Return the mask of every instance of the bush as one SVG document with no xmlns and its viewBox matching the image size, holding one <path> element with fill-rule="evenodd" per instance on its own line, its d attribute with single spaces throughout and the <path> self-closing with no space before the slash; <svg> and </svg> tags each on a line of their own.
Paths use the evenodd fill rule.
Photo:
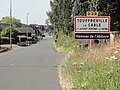
<svg viewBox="0 0 120 90">
<path fill-rule="evenodd" d="M 0 40 L 1 44 L 10 44 L 10 39 L 7 37 L 2 37 Z M 12 43 L 15 44 L 17 43 L 15 39 L 12 38 Z"/>
<path fill-rule="evenodd" d="M 8 27 L 6 28 L 5 29 L 1 31 L 1 36 L 4 37 L 10 37 L 10 28 Z M 17 38 L 18 32 L 15 28 L 12 28 L 12 38 L 16 39 Z"/>
</svg>

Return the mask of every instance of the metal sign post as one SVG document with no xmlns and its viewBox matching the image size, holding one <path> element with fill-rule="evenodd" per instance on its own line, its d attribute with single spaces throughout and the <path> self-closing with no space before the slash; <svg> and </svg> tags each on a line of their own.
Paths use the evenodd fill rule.
<svg viewBox="0 0 120 90">
<path fill-rule="evenodd" d="M 97 11 L 95 12 L 90 11 L 85 13 L 87 14 L 85 15 L 90 16 L 98 16 L 98 12 Z M 92 42 L 91 38 L 89 42 L 90 46 L 89 44 L 89 48 L 90 50 L 92 46 Z"/>
<path fill-rule="evenodd" d="M 101 48 L 104 48 L 104 41 L 106 40 L 102 39 L 101 42 Z"/>
</svg>

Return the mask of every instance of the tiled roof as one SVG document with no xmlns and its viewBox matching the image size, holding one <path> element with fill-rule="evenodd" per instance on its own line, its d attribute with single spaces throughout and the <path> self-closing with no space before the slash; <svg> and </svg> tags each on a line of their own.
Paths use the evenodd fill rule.
<svg viewBox="0 0 120 90">
<path fill-rule="evenodd" d="M 34 33 L 35 32 L 32 28 L 28 27 L 21 27 L 16 29 L 19 31 L 17 32 L 22 33 L 28 33 L 26 32 L 30 33 Z"/>
</svg>

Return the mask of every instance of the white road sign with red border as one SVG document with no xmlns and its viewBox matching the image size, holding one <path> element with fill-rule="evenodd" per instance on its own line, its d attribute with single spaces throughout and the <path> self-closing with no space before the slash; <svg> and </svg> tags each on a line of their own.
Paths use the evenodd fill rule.
<svg viewBox="0 0 120 90">
<path fill-rule="evenodd" d="M 74 31 L 75 33 L 78 32 L 80 33 L 83 32 L 81 33 L 86 32 L 110 32 L 110 16 L 75 16 L 74 19 Z"/>
<path fill-rule="evenodd" d="M 74 19 L 74 25 L 75 39 L 110 39 L 110 16 L 75 16 Z"/>
</svg>

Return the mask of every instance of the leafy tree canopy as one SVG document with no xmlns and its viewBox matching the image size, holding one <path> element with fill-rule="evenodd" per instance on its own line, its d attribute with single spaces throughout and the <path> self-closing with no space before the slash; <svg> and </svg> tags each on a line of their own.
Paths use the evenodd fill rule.
<svg viewBox="0 0 120 90">
<path fill-rule="evenodd" d="M 53 26 L 54 30 L 55 30 L 59 31 L 57 32 L 62 31 L 65 33 L 64 34 L 69 31 L 70 32 L 75 31 L 73 30 L 74 24 L 74 16 L 82 16 L 86 15 L 86 12 L 89 11 L 98 11 L 99 13 L 99 15 L 106 16 L 111 16 L 111 27 L 115 30 L 120 30 L 120 0 L 52 0 L 50 1 L 51 11 L 47 12 L 47 14 L 51 23 Z"/>
<path fill-rule="evenodd" d="M 8 37 L 9 39 L 10 35 L 10 27 L 9 27 L 5 28 L 5 29 L 1 31 L 1 36 L 4 37 Z M 15 28 L 12 28 L 12 38 L 17 38 L 18 32 Z"/>
<path fill-rule="evenodd" d="M 14 27 L 21 27 L 22 25 L 21 21 L 20 20 L 15 18 L 14 16 L 12 19 L 12 23 Z M 10 24 L 10 17 L 6 16 L 7 17 L 3 17 L 0 21 L 0 22 Z"/>
</svg>

